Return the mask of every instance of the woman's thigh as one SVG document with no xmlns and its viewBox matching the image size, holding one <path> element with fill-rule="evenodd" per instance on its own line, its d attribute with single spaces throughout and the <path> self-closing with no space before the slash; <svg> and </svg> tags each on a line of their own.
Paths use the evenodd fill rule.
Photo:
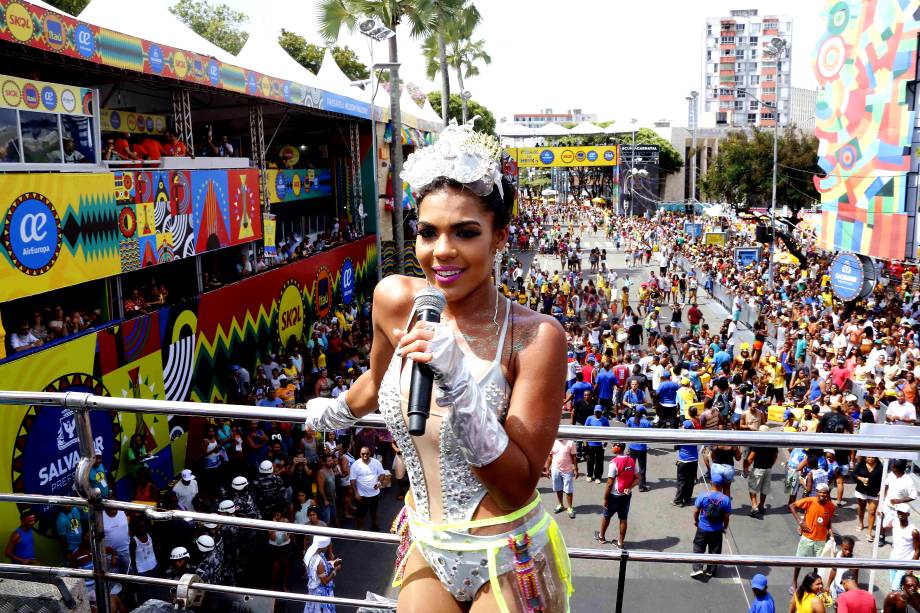
<svg viewBox="0 0 920 613">
<path fill-rule="evenodd" d="M 465 610 L 442 585 L 440 581 L 417 550 L 413 549 L 405 565 L 402 586 L 400 590 L 398 601 L 398 613 L 429 613 L 433 611 L 448 613 L 452 611 L 460 612 Z"/>
</svg>

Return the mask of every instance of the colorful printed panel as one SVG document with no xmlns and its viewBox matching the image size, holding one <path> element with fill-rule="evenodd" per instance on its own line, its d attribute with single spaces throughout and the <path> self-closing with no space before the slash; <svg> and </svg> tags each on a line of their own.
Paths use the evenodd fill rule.
<svg viewBox="0 0 920 613">
<path fill-rule="evenodd" d="M 268 186 L 270 203 L 291 202 L 332 196 L 332 174 L 330 169 L 267 169 L 266 174 L 266 182 Z"/>
<path fill-rule="evenodd" d="M 908 109 L 907 84 L 913 80 L 917 59 L 917 38 L 920 28 L 914 0 L 828 0 L 823 14 L 828 29 L 817 45 L 815 71 L 820 87 L 816 111 L 816 134 L 819 139 L 819 165 L 827 176 L 814 178 L 822 200 L 822 212 L 818 232 L 818 245 L 829 250 L 843 250 L 886 259 L 904 259 L 908 218 L 905 211 L 906 175 L 910 168 L 909 151 L 916 113 Z"/>
<path fill-rule="evenodd" d="M 121 261 L 119 253 L 119 217 L 112 174 L 37 174 L 0 174 L 0 298 L 2 302 L 121 273 Z"/>
<path fill-rule="evenodd" d="M 207 401 L 226 398 L 227 373 L 232 359 L 254 361 L 260 352 L 308 334 L 313 321 L 328 314 L 334 305 L 341 302 L 352 303 L 370 299 L 376 280 L 377 257 L 374 236 L 254 276 L 202 295 L 199 304 L 197 325 L 198 333 L 195 354 L 194 380 L 190 394 L 193 401 Z"/>
<path fill-rule="evenodd" d="M 276 78 L 222 62 L 216 59 L 105 29 L 19 0 L 0 0 L 0 39 L 110 67 L 158 76 L 272 100 L 369 119 L 372 107 L 366 102 L 335 94 L 294 82 Z M 429 130 L 438 128 L 439 124 L 420 120 L 419 124 Z"/>
</svg>

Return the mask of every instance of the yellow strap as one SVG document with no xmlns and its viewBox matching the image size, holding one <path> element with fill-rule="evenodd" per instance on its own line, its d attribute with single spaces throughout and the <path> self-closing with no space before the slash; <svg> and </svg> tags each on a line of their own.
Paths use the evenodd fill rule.
<svg viewBox="0 0 920 613">
<path fill-rule="evenodd" d="M 574 592 L 574 588 L 571 578 L 571 561 L 568 555 L 564 539 L 557 523 L 553 521 L 548 530 L 549 540 L 557 570 L 566 587 L 566 611 L 570 611 L 570 598 Z"/>
<path fill-rule="evenodd" d="M 541 501 L 540 497 L 535 494 L 533 500 L 523 507 L 509 514 L 499 517 L 431 525 L 430 529 L 436 531 L 454 531 L 467 530 L 482 527 L 486 527 L 505 523 L 509 523 L 521 518 L 538 506 Z"/>
<path fill-rule="evenodd" d="M 392 583 L 392 587 L 401 587 L 403 583 L 405 567 L 412 552 L 416 545 L 415 541 L 411 541 L 406 553 L 401 562 L 400 566 L 396 569 Z"/>
<path fill-rule="evenodd" d="M 488 552 L 488 564 L 490 585 L 500 613 L 510 613 L 502 592 L 497 571 L 497 562 L 496 560 L 497 548 L 490 548 Z"/>
</svg>

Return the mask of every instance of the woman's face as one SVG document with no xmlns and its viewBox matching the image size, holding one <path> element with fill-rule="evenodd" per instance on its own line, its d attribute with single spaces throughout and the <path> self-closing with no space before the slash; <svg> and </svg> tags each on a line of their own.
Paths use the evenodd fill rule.
<svg viewBox="0 0 920 613">
<path fill-rule="evenodd" d="M 480 200 L 470 193 L 447 188 L 427 194 L 420 205 L 416 254 L 428 281 L 443 291 L 449 301 L 466 296 L 484 283 L 488 284 L 496 251 L 504 247 L 508 237 L 507 228 L 495 230 L 493 226 L 494 214 L 486 210 Z"/>
</svg>

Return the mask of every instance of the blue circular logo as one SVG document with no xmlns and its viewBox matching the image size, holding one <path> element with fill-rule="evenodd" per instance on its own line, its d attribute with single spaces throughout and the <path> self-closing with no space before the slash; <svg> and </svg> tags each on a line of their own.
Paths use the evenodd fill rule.
<svg viewBox="0 0 920 613">
<path fill-rule="evenodd" d="M 604 159 L 609 162 L 610 162 L 614 160 L 614 151 L 612 150 L 605 150 L 604 153 Z"/>
<path fill-rule="evenodd" d="M 219 85 L 220 77 L 220 68 L 215 60 L 211 60 L 208 65 L 207 70 L 208 75 L 210 83 L 215 86 Z"/>
<path fill-rule="evenodd" d="M 291 102 L 291 83 L 286 81 L 282 87 L 282 93 L 283 97 L 286 102 Z"/>
<path fill-rule="evenodd" d="M 148 132 L 153 132 L 154 130 L 154 122 L 153 118 L 148 116 L 146 119 L 145 124 L 147 133 Z"/>
<path fill-rule="evenodd" d="M 288 189 L 286 178 L 283 172 L 279 171 L 276 178 L 275 186 L 277 195 L 280 200 L 284 200 L 286 196 Z"/>
<path fill-rule="evenodd" d="M 17 269 L 30 276 L 38 276 L 50 270 L 59 255 L 61 244 L 61 234 L 60 221 L 54 207 L 44 196 L 34 193 L 26 193 L 16 199 L 7 214 L 2 240 Z"/>
<path fill-rule="evenodd" d="M 120 127 L 121 119 L 119 111 L 112 111 L 110 114 L 109 122 L 112 129 L 117 131 Z"/>
<path fill-rule="evenodd" d="M 74 41 L 75 47 L 79 55 L 85 58 L 92 58 L 95 53 L 95 36 L 92 30 L 86 24 L 78 24 L 74 30 Z"/>
<path fill-rule="evenodd" d="M 549 165 L 553 162 L 555 157 L 552 151 L 548 149 L 544 149 L 540 154 L 540 158 L 541 162 L 545 165 Z"/>
<path fill-rule="evenodd" d="M 596 151 L 595 150 L 592 150 L 588 151 L 587 156 L 588 161 L 593 162 L 597 161 L 598 157 L 598 155 Z"/>
<path fill-rule="evenodd" d="M 164 63 L 164 59 L 162 50 L 157 44 L 150 44 L 148 51 L 148 62 L 150 67 L 153 72 L 159 74 L 162 70 Z"/>
<path fill-rule="evenodd" d="M 355 272 L 353 264 L 350 258 L 346 258 L 342 264 L 340 281 L 341 285 L 342 301 L 344 304 L 349 305 L 353 301 L 355 285 Z"/>
<path fill-rule="evenodd" d="M 830 267 L 830 282 L 832 290 L 837 297 L 844 301 L 849 301 L 857 298 L 862 290 L 865 275 L 862 262 L 857 255 L 850 253 L 839 253 L 833 260 Z"/>
<path fill-rule="evenodd" d="M 50 86 L 45 86 L 41 91 L 41 102 L 46 109 L 50 111 L 54 111 L 57 105 L 57 92 Z"/>
</svg>

